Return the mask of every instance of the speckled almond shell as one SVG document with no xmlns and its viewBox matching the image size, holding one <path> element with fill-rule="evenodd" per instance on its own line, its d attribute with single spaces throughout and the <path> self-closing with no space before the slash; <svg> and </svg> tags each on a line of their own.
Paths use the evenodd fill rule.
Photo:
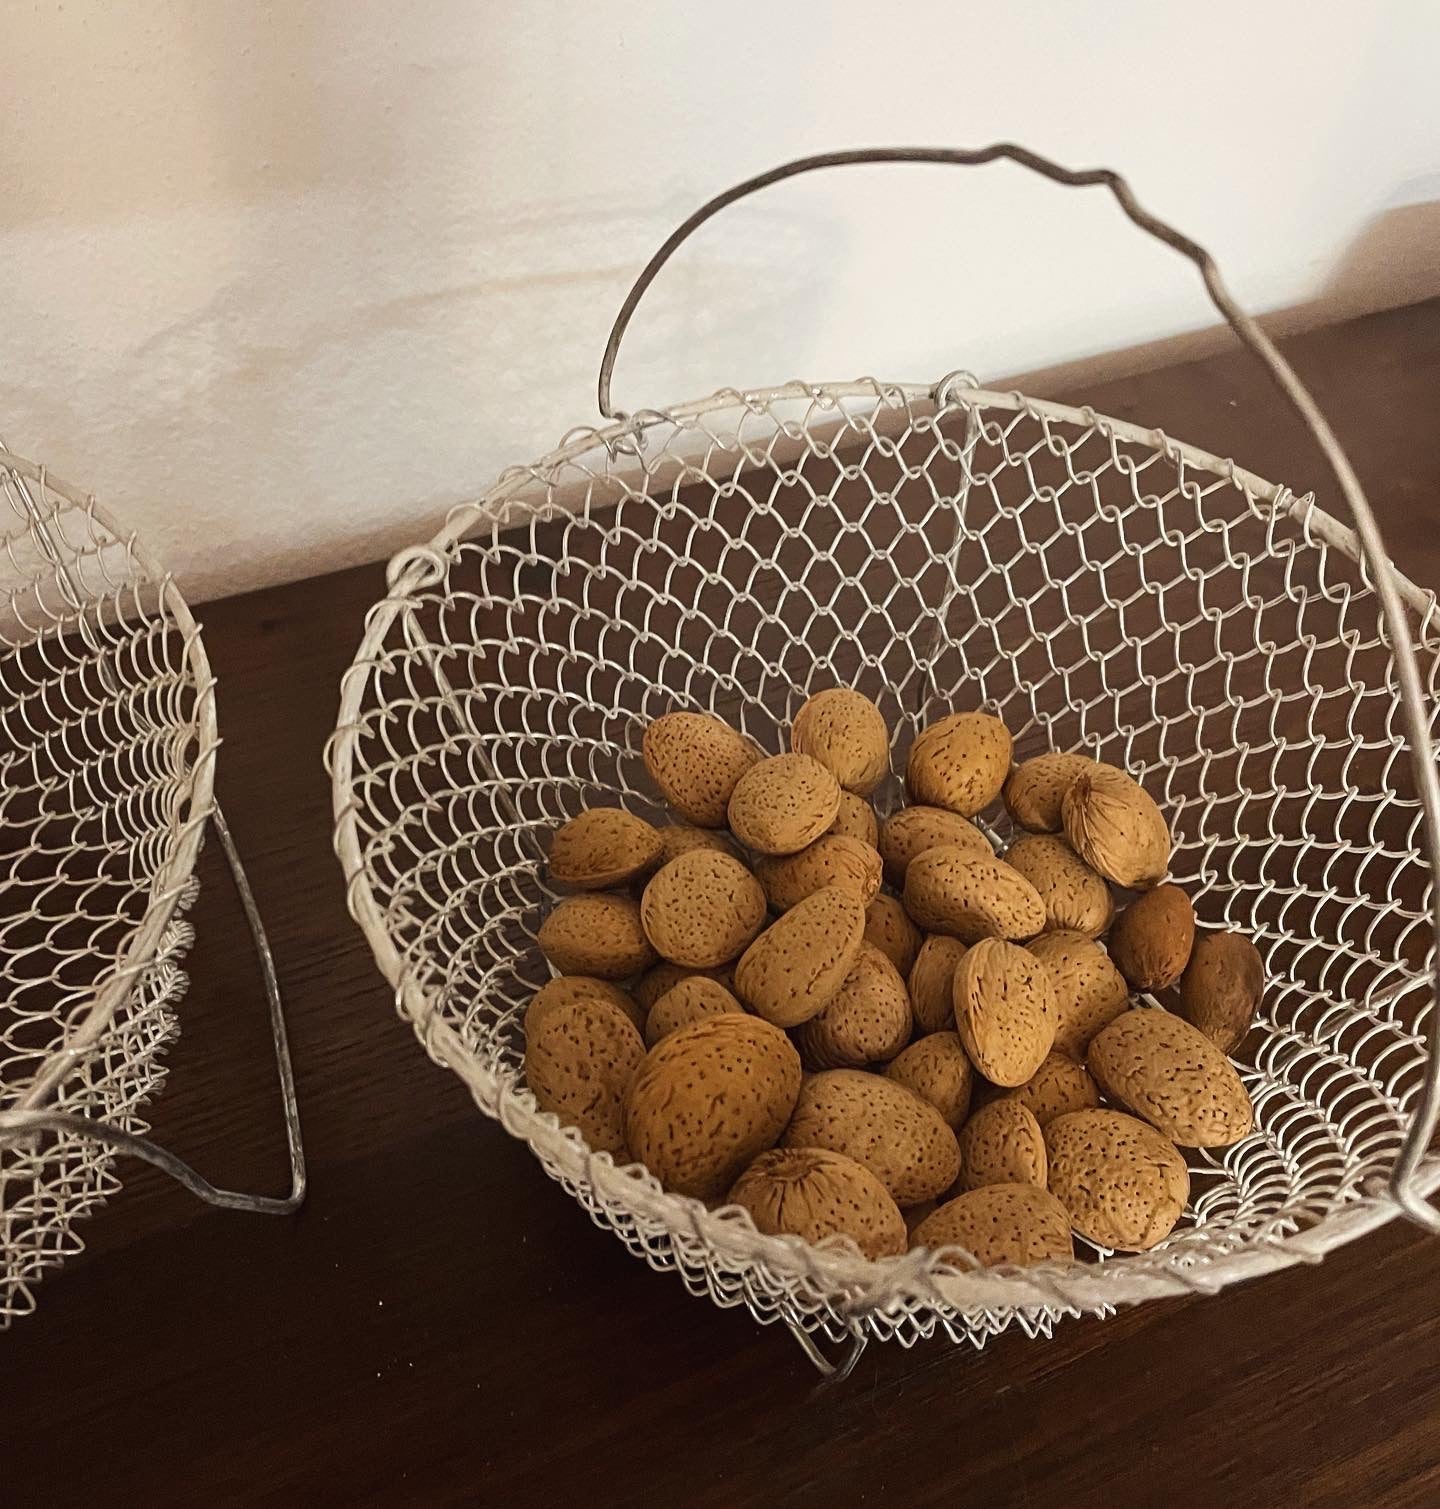
<svg viewBox="0 0 1440 1509">
<path fill-rule="evenodd" d="M 662 852 L 660 835 L 655 828 L 637 816 L 617 808 L 589 808 L 560 826 L 553 836 L 548 865 L 549 875 L 557 884 L 583 889 L 600 889 L 624 884 L 657 864 Z"/>
<path fill-rule="evenodd" d="M 917 1034 L 935 1033 L 954 1029 L 953 977 L 956 968 L 967 947 L 957 939 L 939 934 L 925 938 L 908 977 L 908 986 Z"/>
<path fill-rule="evenodd" d="M 725 827 L 728 801 L 739 778 L 762 757 L 758 748 L 740 733 L 712 715 L 692 712 L 671 712 L 649 724 L 643 737 L 642 754 L 646 768 L 667 802 L 686 822 L 708 828 Z"/>
<path fill-rule="evenodd" d="M 679 1028 L 651 1049 L 631 1080 L 625 1099 L 625 1136 L 630 1150 L 669 1190 L 711 1201 L 728 1192 L 745 1167 L 761 1152 L 774 1145 L 790 1119 L 801 1085 L 800 1057 L 782 1031 L 749 1015 L 727 1013 Z"/>
<path fill-rule="evenodd" d="M 668 824 L 656 830 L 662 847 L 658 863 L 664 864 L 693 849 L 705 849 L 724 854 L 734 858 L 739 857 L 733 844 L 724 832 L 714 829 L 701 828 L 688 824 Z"/>
<path fill-rule="evenodd" d="M 934 1107 L 952 1129 L 958 1129 L 964 1122 L 969 1111 L 974 1080 L 973 1068 L 957 1033 L 952 1030 L 934 1032 L 918 1039 L 900 1052 L 885 1070 L 886 1076 L 907 1088 Z"/>
<path fill-rule="evenodd" d="M 608 980 L 621 979 L 649 968 L 657 959 L 641 925 L 639 905 L 630 897 L 588 892 L 561 900 L 543 921 L 537 933 L 537 943 L 546 958 L 560 974 L 589 975 Z"/>
<path fill-rule="evenodd" d="M 950 934 L 969 944 L 991 936 L 1020 941 L 1040 933 L 1046 922 L 1044 905 L 1031 883 L 999 859 L 978 857 L 966 847 L 950 845 L 928 849 L 909 863 L 904 890 L 904 909 L 925 931 Z"/>
<path fill-rule="evenodd" d="M 758 1230 L 769 1235 L 791 1234 L 813 1243 L 839 1233 L 850 1237 L 865 1256 L 874 1259 L 901 1254 L 907 1247 L 906 1224 L 900 1210 L 880 1180 L 866 1168 L 842 1154 L 819 1148 L 778 1148 L 760 1154 L 736 1182 L 726 1201 L 746 1208 Z"/>
<path fill-rule="evenodd" d="M 1102 1093 L 1156 1127 L 1165 1137 L 1182 1146 L 1204 1148 L 1229 1146 L 1249 1133 L 1254 1122 L 1250 1099 L 1233 1065 L 1206 1036 L 1186 1020 L 1158 1008 L 1134 1008 L 1117 1017 L 1091 1042 L 1086 1063 Z"/>
<path fill-rule="evenodd" d="M 623 1116 L 624 1096 L 646 1054 L 639 1031 L 623 1012 L 596 997 L 563 1003 L 545 1015 L 526 1040 L 525 1079 L 541 1110 L 555 1113 L 563 1124 L 576 1127 L 593 1150 L 610 1152 L 618 1161 L 627 1161 Z"/>
<path fill-rule="evenodd" d="M 844 790 L 866 796 L 879 784 L 889 770 L 889 732 L 882 715 L 873 701 L 850 688 L 831 688 L 815 694 L 801 708 L 792 723 L 791 746 L 795 752 L 811 756 L 829 769 Z"/>
<path fill-rule="evenodd" d="M 1148 888 L 1163 879 L 1170 862 L 1172 844 L 1168 824 L 1155 801 L 1134 778 L 1112 766 L 1098 764 L 1091 770 L 1080 774 L 1067 789 L 1060 805 L 1066 838 L 1079 856 L 1095 871 L 1122 888 Z"/>
<path fill-rule="evenodd" d="M 1128 982 L 1136 989 L 1150 991 L 1166 990 L 1180 980 L 1191 957 L 1195 939 L 1195 912 L 1189 899 L 1178 886 L 1166 882 L 1132 901 L 1118 916 L 1106 943 L 1110 956 Z"/>
<path fill-rule="evenodd" d="M 1099 1108 L 1059 1116 L 1046 1127 L 1049 1190 L 1068 1211 L 1075 1231 L 1098 1245 L 1120 1251 L 1143 1251 L 1152 1248 L 1174 1229 L 1189 1199 L 1189 1181 L 1185 1163 L 1176 1148 L 1153 1127 L 1121 1112 Z"/>
<path fill-rule="evenodd" d="M 1023 1104 L 1034 1116 L 1042 1129 L 1059 1115 L 1099 1107 L 1099 1089 L 1084 1064 L 1064 1053 L 1051 1051 L 1033 1077 L 1023 1085 L 1004 1092 L 1004 1097 Z"/>
<path fill-rule="evenodd" d="M 1266 984 L 1263 960 L 1250 940 L 1235 932 L 1219 932 L 1202 936 L 1196 943 L 1180 983 L 1179 1012 L 1226 1054 L 1233 1052 L 1244 1039 L 1258 1011 Z"/>
<path fill-rule="evenodd" d="M 743 1013 L 744 1008 L 735 996 L 721 984 L 703 975 L 694 975 L 678 983 L 658 999 L 650 1009 L 643 1028 L 646 1047 L 653 1047 L 672 1032 L 691 1023 L 729 1012 Z"/>
<path fill-rule="evenodd" d="M 963 1248 L 984 1268 L 1006 1264 L 1027 1266 L 1048 1261 L 1074 1259 L 1069 1213 L 1045 1190 L 1029 1185 L 992 1184 L 963 1194 L 943 1204 L 913 1230 L 910 1245 L 935 1250 L 950 1247 Z"/>
<path fill-rule="evenodd" d="M 897 899 L 881 892 L 873 898 L 865 912 L 864 935 L 866 940 L 884 952 L 900 974 L 907 977 L 915 962 L 923 941 L 921 933 Z"/>
<path fill-rule="evenodd" d="M 910 862 L 919 854 L 935 847 L 956 846 L 967 849 L 980 858 L 994 858 L 994 852 L 989 841 L 977 826 L 967 818 L 943 808 L 930 806 L 909 806 L 901 809 L 888 818 L 880 829 L 879 850 L 884 864 L 886 877 L 895 887 L 903 887 Z"/>
<path fill-rule="evenodd" d="M 713 979 L 733 992 L 734 972 L 732 965 L 700 971 L 663 961 L 654 966 L 630 987 L 630 994 L 646 1015 L 660 998 L 684 979 L 700 976 Z"/>
<path fill-rule="evenodd" d="M 735 968 L 735 990 L 740 999 L 765 1020 L 782 1027 L 795 1027 L 819 1013 L 839 988 L 857 957 L 863 940 L 865 912 L 853 890 L 834 885 L 817 892 L 782 915 L 751 944 Z"/>
<path fill-rule="evenodd" d="M 852 793 L 842 790 L 835 820 L 828 831 L 834 835 L 856 838 L 873 848 L 878 845 L 879 825 L 874 809 L 868 801 Z"/>
<path fill-rule="evenodd" d="M 895 1081 L 860 1070 L 842 1069 L 815 1074 L 806 1079 L 782 1142 L 789 1147 L 821 1147 L 845 1154 L 874 1172 L 901 1207 L 935 1197 L 951 1186 L 959 1169 L 959 1153 L 954 1134 L 935 1108 Z"/>
<path fill-rule="evenodd" d="M 977 1110 L 959 1133 L 961 1164 L 958 1187 L 966 1191 L 997 1184 L 1028 1184 L 1046 1188 L 1046 1154 L 1043 1133 L 1037 1118 L 1019 1101 L 1002 1098 L 991 1102 Z"/>
<path fill-rule="evenodd" d="M 1063 827 L 1061 806 L 1064 794 L 1076 777 L 1094 768 L 1096 762 L 1086 755 L 1051 752 L 1039 755 L 1018 764 L 1006 781 L 1003 794 L 1006 807 L 1015 823 L 1021 828 L 1038 833 L 1060 833 Z"/>
<path fill-rule="evenodd" d="M 907 763 L 906 782 L 913 803 L 945 808 L 970 818 L 998 799 L 1010 769 L 1013 744 L 1009 731 L 998 718 L 979 712 L 958 712 L 924 728 L 912 745 Z"/>
<path fill-rule="evenodd" d="M 652 946 L 663 959 L 690 968 L 714 968 L 736 958 L 758 934 L 767 916 L 765 893 L 759 882 L 737 859 L 706 849 L 694 849 L 665 864 L 647 884 L 640 903 L 641 923 Z"/>
<path fill-rule="evenodd" d="M 871 944 L 862 944 L 856 959 L 836 992 L 819 1013 L 796 1029 L 796 1040 L 805 1068 L 815 1070 L 867 1065 L 890 1059 L 908 1043 L 912 1028 L 910 1002 L 903 980 L 887 956 Z"/>
<path fill-rule="evenodd" d="M 755 873 L 772 908 L 783 912 L 826 885 L 839 884 L 854 888 L 863 905 L 868 905 L 879 890 L 882 874 L 880 856 L 875 849 L 854 838 L 826 834 L 794 855 L 763 858 L 756 863 Z"/>
<path fill-rule="evenodd" d="M 591 976 L 570 975 L 552 978 L 538 990 L 527 1005 L 524 1017 L 524 1029 L 527 1035 L 534 1032 L 547 1015 L 557 1007 L 578 1000 L 600 1000 L 622 1011 L 639 1031 L 643 1029 L 647 1013 L 628 993 L 613 983 Z"/>
<path fill-rule="evenodd" d="M 1058 1016 L 1054 1048 L 1075 1057 L 1082 1057 L 1095 1035 L 1130 1006 L 1127 984 L 1100 944 L 1078 932 L 1058 931 L 1043 934 L 1028 945 L 1029 951 L 1047 965 L 1055 988 Z"/>
<path fill-rule="evenodd" d="M 834 821 L 839 809 L 840 787 L 828 769 L 807 755 L 790 753 L 761 760 L 745 772 L 734 788 L 728 805 L 729 827 L 742 844 L 763 855 L 795 854 L 823 835 Z"/>
<path fill-rule="evenodd" d="M 1028 950 L 1001 939 L 985 939 L 971 947 L 956 968 L 953 986 L 956 1026 L 967 1053 L 977 1070 L 993 1084 L 1010 1088 L 1025 1083 L 1038 1069 L 1053 1045 L 1057 1009 L 1053 987 L 1046 969 Z"/>
<path fill-rule="evenodd" d="M 1078 857 L 1063 838 L 1036 833 L 1018 838 L 1006 853 L 1005 862 L 1032 883 L 1040 897 L 1046 912 L 1045 930 L 1074 930 L 1094 939 L 1106 931 L 1114 915 L 1114 903 L 1109 884 Z"/>
</svg>

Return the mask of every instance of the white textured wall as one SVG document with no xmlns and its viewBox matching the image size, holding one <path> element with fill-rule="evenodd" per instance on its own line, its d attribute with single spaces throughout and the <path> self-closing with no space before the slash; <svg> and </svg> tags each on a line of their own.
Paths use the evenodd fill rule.
<svg viewBox="0 0 1440 1509">
<path fill-rule="evenodd" d="M 198 598 L 372 558 L 428 532 L 443 509 L 594 415 L 593 379 L 608 325 L 631 277 L 671 226 L 713 190 L 793 154 L 889 141 L 969 145 L 1008 136 L 1073 162 L 1120 166 L 1153 208 L 1212 245 L 1242 296 L 1259 309 L 1322 298 L 1367 222 L 1393 204 L 1440 197 L 1440 9 L 1429 0 L 1361 5 L 1315 0 L 1157 0 L 858 3 L 429 3 L 425 0 L 43 0 L 5 8 L 0 130 L 0 434 L 104 499 L 140 530 Z M 617 371 L 615 401 L 626 409 L 794 375 L 928 377 L 959 365 L 996 376 L 1211 323 L 1187 265 L 1127 233 L 1110 203 L 993 169 L 850 169 L 771 190 L 700 233 L 644 305 Z M 1434 276 L 1434 244 L 1385 252 L 1376 302 Z"/>
</svg>

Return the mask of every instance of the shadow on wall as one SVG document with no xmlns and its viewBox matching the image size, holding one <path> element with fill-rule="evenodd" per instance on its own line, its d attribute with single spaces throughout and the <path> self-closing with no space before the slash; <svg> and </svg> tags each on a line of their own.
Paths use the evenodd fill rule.
<svg viewBox="0 0 1440 1509">
<path fill-rule="evenodd" d="M 1440 184 L 1432 179 L 1402 188 L 1393 198 L 1405 200 L 1371 218 L 1342 254 L 1313 298 L 1262 314 L 1261 323 L 1274 338 L 1367 313 L 1440 297 L 1440 196 L 1416 202 L 1410 191 L 1423 188 L 1440 195 Z M 1001 387 L 1016 386 L 1043 396 L 1216 354 L 1235 342 L 1232 333 L 1223 324 L 1032 371 L 994 384 Z"/>
</svg>

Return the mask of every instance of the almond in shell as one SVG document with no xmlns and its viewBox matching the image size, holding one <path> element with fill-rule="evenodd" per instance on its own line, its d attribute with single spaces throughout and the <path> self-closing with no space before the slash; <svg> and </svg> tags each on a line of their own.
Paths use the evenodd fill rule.
<svg viewBox="0 0 1440 1509">
<path fill-rule="evenodd" d="M 623 1115 L 624 1097 L 645 1056 L 643 1040 L 631 1020 L 617 1008 L 597 998 L 579 998 L 548 1011 L 527 1037 L 525 1060 L 526 1081 L 541 1111 L 553 1112 L 564 1125 L 576 1127 L 592 1149 L 623 1159 L 627 1153 Z"/>
<path fill-rule="evenodd" d="M 934 1032 L 918 1039 L 900 1052 L 885 1070 L 886 1077 L 898 1082 L 935 1107 L 951 1129 L 958 1129 L 964 1122 L 970 1107 L 974 1076 L 972 1067 L 957 1033 L 952 1030 Z"/>
<path fill-rule="evenodd" d="M 781 1027 L 796 1027 L 819 1013 L 838 990 L 857 958 L 864 938 L 865 912 L 855 891 L 843 886 L 830 886 L 816 892 L 783 914 L 750 945 L 735 968 L 735 992 L 759 1016 Z"/>
<path fill-rule="evenodd" d="M 853 838 L 827 834 L 793 855 L 760 859 L 754 871 L 771 906 L 778 911 L 787 910 L 826 885 L 837 884 L 849 886 L 856 891 L 864 905 L 868 905 L 879 890 L 882 870 L 880 856 L 875 849 Z"/>
<path fill-rule="evenodd" d="M 1168 1140 L 1186 1147 L 1211 1148 L 1232 1145 L 1250 1132 L 1254 1121 L 1250 1099 L 1234 1067 L 1209 1038 L 1186 1020 L 1158 1008 L 1133 1008 L 1115 1019 L 1091 1042 L 1086 1063 L 1102 1093 L 1156 1127 Z"/>
<path fill-rule="evenodd" d="M 642 754 L 646 768 L 667 802 L 689 823 L 706 828 L 725 827 L 728 801 L 739 778 L 762 757 L 758 748 L 744 736 L 713 715 L 684 711 L 669 713 L 649 724 L 643 737 Z"/>
<path fill-rule="evenodd" d="M 867 800 L 842 789 L 836 817 L 828 831 L 834 835 L 855 838 L 873 848 L 878 847 L 879 825 L 874 809 Z"/>
<path fill-rule="evenodd" d="M 1085 1065 L 1067 1054 L 1051 1051 L 1033 1077 L 1023 1085 L 1005 1092 L 1005 1097 L 1023 1105 L 1031 1112 L 1042 1129 L 1058 1116 L 1081 1110 L 1093 1109 L 1099 1106 L 1099 1090 Z"/>
<path fill-rule="evenodd" d="M 620 979 L 647 969 L 657 957 L 642 927 L 639 906 L 631 897 L 597 893 L 586 893 L 565 898 L 557 904 L 541 924 L 536 941 L 547 960 L 560 974 L 589 975 L 608 980 Z"/>
<path fill-rule="evenodd" d="M 550 877 L 560 885 L 583 889 L 602 889 L 622 885 L 657 864 L 662 851 L 660 835 L 655 828 L 640 818 L 619 808 L 592 808 L 561 824 L 553 836 L 548 865 Z"/>
<path fill-rule="evenodd" d="M 883 1183 L 870 1170 L 843 1154 L 820 1148 L 776 1148 L 760 1154 L 733 1185 L 726 1202 L 746 1208 L 758 1230 L 768 1235 L 792 1234 L 814 1244 L 838 1233 L 850 1237 L 865 1256 L 874 1259 L 903 1253 L 907 1244 L 906 1221 Z"/>
<path fill-rule="evenodd" d="M 906 783 L 914 803 L 942 807 L 968 817 L 979 813 L 999 796 L 1009 771 L 1013 746 L 1011 736 L 1003 722 L 989 714 L 968 711 L 952 714 L 925 728 L 915 740 L 907 762 Z"/>
<path fill-rule="evenodd" d="M 902 976 L 909 976 L 922 945 L 922 935 L 900 902 L 888 894 L 880 893 L 873 898 L 866 909 L 864 935 L 866 940 L 884 952 Z"/>
<path fill-rule="evenodd" d="M 1039 1263 L 1074 1259 L 1069 1213 L 1046 1190 L 1027 1184 L 991 1184 L 960 1195 L 939 1206 L 911 1232 L 911 1246 L 934 1250 L 961 1248 L 982 1268 L 1003 1265 L 1029 1266 Z"/>
<path fill-rule="evenodd" d="M 725 1194 L 755 1157 L 777 1142 L 795 1107 L 802 1075 L 798 1054 L 782 1031 L 749 1015 L 728 1012 L 676 1029 L 650 1050 L 631 1079 L 624 1100 L 625 1139 L 631 1152 L 671 1191 L 709 1201 Z"/>
<path fill-rule="evenodd" d="M 1068 1211 L 1074 1230 L 1098 1246 L 1120 1251 L 1147 1251 L 1169 1235 L 1181 1217 L 1189 1197 L 1188 1171 L 1177 1149 L 1152 1126 L 1122 1112 L 1098 1108 L 1059 1116 L 1046 1127 L 1049 1190 Z"/>
<path fill-rule="evenodd" d="M 1196 942 L 1180 983 L 1180 1014 L 1207 1036 L 1222 1053 L 1230 1054 L 1242 1043 L 1258 1011 L 1265 987 L 1265 968 L 1257 948 L 1241 934 L 1231 931 L 1206 934 Z"/>
<path fill-rule="evenodd" d="M 1062 838 L 1036 833 L 1019 838 L 1006 853 L 1005 862 L 1031 882 L 1040 896 L 1046 911 L 1046 930 L 1074 930 L 1093 938 L 1101 935 L 1110 925 L 1114 912 L 1113 898 L 1108 883 L 1081 860 Z"/>
<path fill-rule="evenodd" d="M 743 844 L 763 855 L 794 854 L 822 836 L 836 819 L 841 789 L 831 771 L 808 755 L 791 753 L 761 760 L 745 772 L 734 786 L 727 809 L 730 829 Z"/>
<path fill-rule="evenodd" d="M 823 1009 L 796 1029 L 796 1041 L 806 1068 L 827 1069 L 865 1065 L 890 1059 L 904 1047 L 911 1035 L 911 1008 L 904 981 L 887 956 L 872 945 L 863 943 L 852 967 Z"/>
<path fill-rule="evenodd" d="M 1085 755 L 1053 752 L 1039 755 L 1019 763 L 1007 779 L 1003 794 L 1006 807 L 1016 825 L 1029 831 L 1040 833 L 1059 833 L 1063 826 L 1061 807 L 1064 794 L 1079 775 L 1094 768 L 1096 762 Z"/>
<path fill-rule="evenodd" d="M 995 1086 L 1012 1087 L 1026 1083 L 1039 1068 L 1053 1044 L 1057 1015 L 1054 989 L 1047 968 L 1026 949 L 1000 939 L 985 939 L 971 947 L 956 967 L 953 985 L 956 1026 L 967 1054 L 978 1071 Z"/>
<path fill-rule="evenodd" d="M 917 1032 L 923 1035 L 954 1029 L 953 977 L 956 967 L 966 951 L 966 944 L 940 933 L 925 938 L 909 974 L 908 987 Z"/>
<path fill-rule="evenodd" d="M 639 1030 L 643 1030 L 646 1014 L 644 1009 L 624 990 L 612 982 L 589 976 L 568 975 L 555 977 L 539 988 L 527 1006 L 524 1018 L 524 1029 L 527 1036 L 534 1032 L 549 1013 L 558 1007 L 580 999 L 599 1000 L 622 1011 Z"/>
<path fill-rule="evenodd" d="M 1166 882 L 1138 897 L 1120 913 L 1108 938 L 1108 948 L 1111 958 L 1129 983 L 1138 990 L 1155 991 L 1167 989 L 1180 979 L 1191 957 L 1195 936 L 1195 912 L 1182 888 Z"/>
<path fill-rule="evenodd" d="M 793 721 L 791 743 L 794 752 L 811 756 L 828 768 L 844 790 L 867 796 L 881 781 L 889 770 L 889 732 L 882 715 L 873 701 L 850 688 L 831 688 L 815 694 L 801 708 Z"/>
<path fill-rule="evenodd" d="M 737 858 L 736 850 L 725 833 L 714 829 L 699 828 L 689 824 L 668 824 L 657 829 L 661 845 L 661 853 L 657 865 L 666 863 L 693 849 L 702 848 Z"/>
<path fill-rule="evenodd" d="M 1162 879 L 1169 867 L 1172 843 L 1168 825 L 1155 800 L 1130 775 L 1109 765 L 1098 764 L 1092 770 L 1082 773 L 1069 785 L 1062 800 L 1062 818 L 1067 839 L 1080 858 L 1103 877 L 1124 888 L 1150 888 Z"/>
<path fill-rule="evenodd" d="M 886 820 L 880 831 L 879 850 L 884 863 L 886 876 L 894 886 L 903 887 L 909 864 L 917 855 L 929 849 L 945 846 L 957 846 L 968 849 L 978 858 L 994 858 L 994 852 L 989 841 L 977 826 L 967 818 L 943 808 L 926 806 L 909 806 L 900 809 Z"/>
<path fill-rule="evenodd" d="M 733 968 L 728 966 L 713 969 L 697 970 L 663 961 L 655 965 L 630 987 L 630 994 L 646 1016 L 658 999 L 683 980 L 699 975 L 716 980 L 728 990 L 733 990 Z"/>
<path fill-rule="evenodd" d="M 645 1022 L 644 1035 L 647 1048 L 653 1047 L 672 1032 L 693 1022 L 731 1012 L 743 1013 L 744 1008 L 735 996 L 721 984 L 702 975 L 695 975 L 681 981 L 659 998 L 651 1008 Z"/>
<path fill-rule="evenodd" d="M 640 904 L 642 924 L 652 946 L 662 958 L 689 968 L 713 968 L 737 957 L 758 934 L 767 916 L 765 894 L 759 882 L 737 859 L 706 849 L 694 849 L 663 866 L 646 885 Z"/>
<path fill-rule="evenodd" d="M 996 1184 L 1028 1184 L 1046 1188 L 1046 1152 L 1042 1130 L 1036 1117 L 1018 1100 L 1001 1098 L 981 1107 L 967 1122 L 959 1134 L 961 1165 L 958 1188 L 968 1190 Z"/>
<path fill-rule="evenodd" d="M 1046 924 L 1045 906 L 1034 886 L 1017 871 L 995 858 L 978 858 L 967 847 L 950 845 L 929 849 L 910 861 L 903 894 L 905 910 L 925 931 L 949 934 L 969 944 L 991 936 L 1018 941 L 1036 935 Z"/>
<path fill-rule="evenodd" d="M 1095 1035 L 1130 1006 L 1127 985 L 1101 945 L 1077 931 L 1046 932 L 1027 945 L 1030 952 L 1047 966 L 1054 986 L 1058 1013 L 1054 1050 L 1081 1058 Z"/>
<path fill-rule="evenodd" d="M 859 1070 L 842 1069 L 817 1073 L 806 1080 L 783 1140 L 787 1147 L 823 1147 L 849 1156 L 875 1173 L 901 1208 L 938 1196 L 954 1182 L 960 1164 L 955 1135 L 935 1108 L 893 1080 Z"/>
</svg>

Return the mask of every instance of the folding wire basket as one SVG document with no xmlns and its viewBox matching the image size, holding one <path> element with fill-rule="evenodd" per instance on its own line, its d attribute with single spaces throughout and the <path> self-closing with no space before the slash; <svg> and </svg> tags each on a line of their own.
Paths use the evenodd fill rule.
<svg viewBox="0 0 1440 1509">
<path fill-rule="evenodd" d="M 292 1209 L 303 1195 L 303 1162 L 278 991 L 254 900 L 212 793 L 216 750 L 215 684 L 196 622 L 172 578 L 88 496 L 0 446 L 0 1000 L 0 1329 L 35 1307 L 34 1286 L 45 1272 L 82 1250 L 78 1222 L 121 1187 L 114 1165 L 117 1151 L 147 1159 L 211 1202 L 246 1210 Z M 194 869 L 207 824 L 216 826 L 260 951 L 291 1138 L 293 1194 L 282 1201 L 217 1190 L 145 1135 L 144 1106 L 164 1083 L 164 1051 L 178 1030 L 175 1008 L 188 983 L 180 966 L 194 933 L 184 916 L 199 892 Z"/>
<path fill-rule="evenodd" d="M 583 429 L 451 515 L 430 544 L 398 554 L 348 674 L 331 751 L 336 838 L 352 911 L 422 1043 L 591 1215 L 655 1268 L 677 1270 L 691 1291 L 788 1325 L 822 1370 L 832 1371 L 816 1338 L 852 1339 L 846 1371 L 868 1338 L 984 1340 L 1011 1324 L 1047 1335 L 1056 1318 L 1224 1285 L 1319 1256 L 1404 1210 L 1432 1230 L 1440 1161 L 1426 1154 L 1435 1122 L 1433 857 L 1440 828 L 1431 728 L 1440 646 L 1434 599 L 1401 577 L 1384 555 L 1369 507 L 1328 425 L 1260 328 L 1235 306 L 1204 250 L 1148 215 L 1112 172 L 1070 172 L 1017 147 L 840 152 L 789 164 L 715 198 L 678 229 L 643 272 L 621 311 L 601 368 L 602 429 Z M 1272 985 L 1238 1061 L 1255 1106 L 1256 1131 L 1234 1148 L 1190 1154 L 1192 1201 L 1182 1226 L 1158 1250 L 1028 1268 L 967 1269 L 923 1251 L 871 1263 L 844 1237 L 817 1245 L 757 1234 L 746 1213 L 667 1194 L 644 1168 L 619 1166 L 539 1109 L 523 1084 L 520 1013 L 546 972 L 534 934 L 553 896 L 543 864 L 552 825 L 599 801 L 660 815 L 638 751 L 646 721 L 675 707 L 716 711 L 775 753 L 804 698 L 831 684 L 854 685 L 878 702 L 894 732 L 894 770 L 920 725 L 957 707 L 986 707 L 1017 734 L 1017 758 L 1046 748 L 1082 750 L 1136 772 L 1167 809 L 1177 840 L 1171 875 L 1191 893 L 1203 924 L 1243 928 L 1262 948 Z M 723 206 L 778 179 L 842 163 L 904 160 L 972 164 L 1006 157 L 1066 185 L 1104 184 L 1133 221 L 1197 262 L 1217 307 L 1308 421 L 1336 470 L 1356 532 L 1304 497 L 1160 432 L 950 375 L 931 385 L 865 381 L 722 391 L 701 401 L 621 417 L 610 407 L 609 381 L 620 339 L 644 290 L 683 239 Z M 882 815 L 902 799 L 894 778 L 876 794 Z"/>
</svg>

